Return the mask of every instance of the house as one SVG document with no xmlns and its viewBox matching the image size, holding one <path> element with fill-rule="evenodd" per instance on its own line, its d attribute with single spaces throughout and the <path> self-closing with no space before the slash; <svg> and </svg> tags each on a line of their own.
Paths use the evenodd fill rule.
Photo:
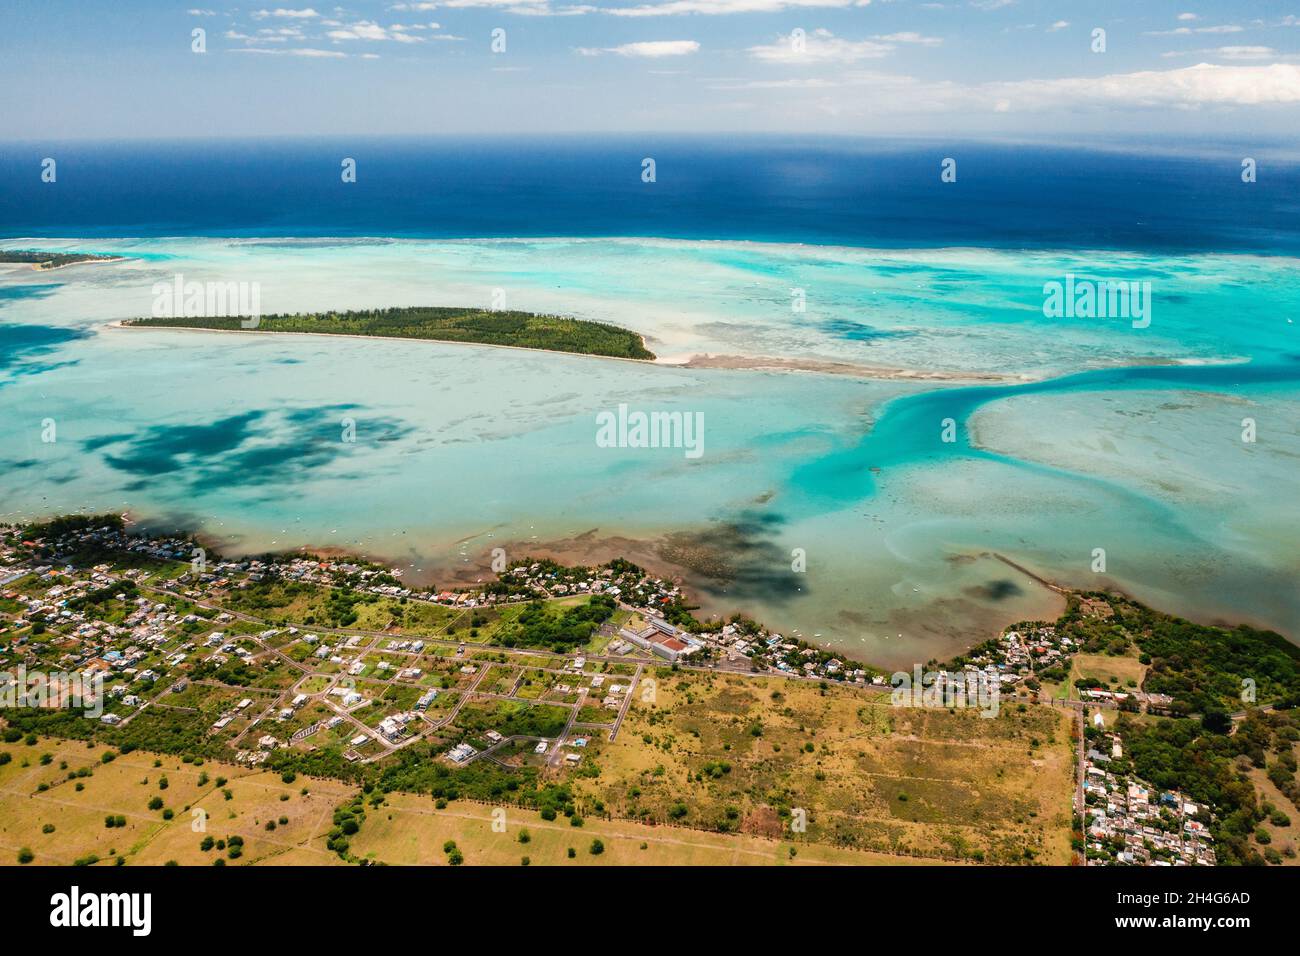
<svg viewBox="0 0 1300 956">
<path fill-rule="evenodd" d="M 477 749 L 466 743 L 461 743 L 448 752 L 447 756 L 453 761 L 457 763 L 463 763 L 478 753 Z"/>
</svg>

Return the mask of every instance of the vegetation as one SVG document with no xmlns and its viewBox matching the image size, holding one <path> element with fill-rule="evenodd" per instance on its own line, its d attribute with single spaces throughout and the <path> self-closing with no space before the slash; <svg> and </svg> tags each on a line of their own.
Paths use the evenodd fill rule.
<svg viewBox="0 0 1300 956">
<path fill-rule="evenodd" d="M 1072 596 L 1068 608 L 1057 623 L 1057 632 L 1076 640 L 1084 653 L 1121 655 L 1135 645 L 1142 663 L 1151 665 L 1142 688 L 1145 692 L 1172 696 L 1171 712 L 1179 715 L 1235 712 L 1243 709 L 1243 690 L 1253 688 L 1256 702 L 1286 707 L 1300 706 L 1300 649 L 1275 632 L 1259 630 L 1245 625 L 1228 628 L 1202 625 L 1157 611 L 1118 595 L 1100 593 Z M 1100 601 L 1111 613 L 1095 613 Z"/>
<path fill-rule="evenodd" d="M 508 346 L 646 360 L 655 359 L 639 334 L 613 325 L 565 317 L 514 311 L 493 311 L 440 307 L 406 307 L 341 312 L 278 314 L 262 317 L 256 329 L 244 329 L 241 317 L 166 317 L 137 319 L 127 324 L 136 326 L 274 332 L 321 333 L 389 337 Z"/>
<path fill-rule="evenodd" d="M 531 602 L 510 625 L 504 626 L 494 637 L 494 642 L 507 647 L 540 647 L 563 653 L 586 643 L 599 626 L 612 617 L 618 606 L 614 599 L 606 595 L 593 595 L 587 603 L 558 611 L 540 601 Z"/>
<path fill-rule="evenodd" d="M 1270 802 L 1258 779 L 1261 774 L 1291 803 L 1300 808 L 1300 786 L 1296 779 L 1295 742 L 1300 739 L 1300 722 L 1293 713 L 1251 710 L 1230 734 L 1201 719 L 1146 719 L 1122 714 L 1115 728 L 1125 742 L 1124 755 L 1112 759 L 1108 768 L 1115 772 L 1136 775 L 1156 788 L 1179 791 L 1210 810 L 1213 818 L 1203 817 L 1215 839 L 1217 862 L 1221 865 L 1258 865 L 1281 862 L 1281 854 L 1260 851 L 1275 838 L 1263 824 L 1278 828 L 1290 827 L 1290 816 Z M 1101 735 L 1102 731 L 1089 726 L 1085 734 L 1090 741 Z"/>
<path fill-rule="evenodd" d="M 121 515 L 109 513 L 100 515 L 64 515 L 42 523 L 35 523 L 26 527 L 23 532 L 24 536 L 29 539 L 56 538 L 69 534 L 107 527 L 119 531 L 124 528 L 124 521 Z"/>
<path fill-rule="evenodd" d="M 108 255 L 87 253 L 62 253 L 38 250 L 0 250 L 0 263 L 28 263 L 41 270 L 47 270 L 86 261 L 111 261 L 120 257 Z"/>
</svg>

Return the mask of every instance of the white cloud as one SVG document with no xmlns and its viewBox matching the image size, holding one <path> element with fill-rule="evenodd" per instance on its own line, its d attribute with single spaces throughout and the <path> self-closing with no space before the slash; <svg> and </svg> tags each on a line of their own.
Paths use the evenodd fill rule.
<svg viewBox="0 0 1300 956">
<path fill-rule="evenodd" d="M 265 48 L 247 47 L 232 50 L 231 52 L 236 53 L 283 55 L 312 58 L 346 58 L 347 54 L 341 52 L 309 48 L 275 49 Z"/>
<path fill-rule="evenodd" d="M 877 35 L 873 39 L 886 42 L 913 44 L 930 47 L 940 46 L 943 42 L 942 38 L 924 35 L 910 31 L 905 31 L 884 35 Z"/>
<path fill-rule="evenodd" d="M 551 14 L 550 0 L 439 0 L 438 2 L 399 3 L 393 6 L 392 10 L 421 12 L 434 10 L 439 8 L 450 9 L 488 8 L 503 9 L 507 12 L 523 14 L 538 13 Z"/>
<path fill-rule="evenodd" d="M 1068 104 L 1107 106 L 1153 107 L 1245 106 L 1300 103 L 1300 66 L 1277 63 L 1265 66 L 1231 66 L 1203 63 L 1169 71 L 1149 71 L 1093 77 L 986 84 L 979 90 L 990 97 L 1006 99 L 1016 108 L 1056 108 Z"/>
<path fill-rule="evenodd" d="M 1269 59 L 1277 56 L 1277 51 L 1271 47 L 1261 46 L 1246 46 L 1239 45 L 1189 51 L 1168 52 L 1161 55 L 1166 58 L 1182 56 L 1216 56 L 1223 59 L 1236 61 Z"/>
<path fill-rule="evenodd" d="M 601 7 L 600 12 L 619 17 L 646 17 L 684 15 L 725 15 L 747 13 L 774 13 L 792 9 L 811 8 L 848 8 L 869 6 L 872 0 L 660 0 L 660 2 L 648 3 L 630 7 Z"/>
<path fill-rule="evenodd" d="M 800 77 L 777 80 L 721 81 L 713 84 L 711 88 L 723 90 L 756 89 L 830 89 L 840 87 L 847 84 L 821 78 Z"/>
<path fill-rule="evenodd" d="M 1179 13 L 1177 19 L 1180 21 L 1194 21 L 1200 18 L 1197 14 L 1189 12 Z"/>
<path fill-rule="evenodd" d="M 436 2 L 401 2 L 389 7 L 396 11 L 430 11 L 441 8 L 490 8 L 521 16 L 576 16 L 588 14 L 604 14 L 617 17 L 634 18 L 697 15 L 723 15 L 753 13 L 774 13 L 799 9 L 845 9 L 869 6 L 874 0 L 655 0 L 633 6 L 610 7 L 591 4 L 568 4 L 553 6 L 551 0 L 436 0 Z"/>
<path fill-rule="evenodd" d="M 371 41 L 390 41 L 402 43 L 420 43 L 425 41 L 424 35 L 413 35 L 407 31 L 412 29 L 398 24 L 386 28 L 373 21 L 359 21 L 342 28 L 329 31 L 326 36 L 336 41 L 362 40 Z M 438 36 L 433 39 L 442 39 L 451 37 Z M 414 29 L 424 29 L 422 26 Z"/>
<path fill-rule="evenodd" d="M 607 48 L 577 48 L 578 53 L 585 56 L 596 56 L 606 52 L 627 57 L 656 58 L 693 54 L 700 49 L 700 44 L 693 40 L 677 40 L 673 41 L 649 41 L 635 42 Z"/>
<path fill-rule="evenodd" d="M 772 44 L 751 47 L 747 50 L 753 58 L 766 62 L 793 64 L 802 63 L 852 63 L 863 59 L 878 58 L 887 55 L 895 49 L 893 45 L 868 39 L 857 41 L 843 39 L 824 29 L 817 29 L 805 37 L 802 44 L 796 43 L 792 36 L 781 36 Z"/>
<path fill-rule="evenodd" d="M 1176 69 L 1101 76 L 995 82 L 966 86 L 949 81 L 927 82 L 909 76 L 851 69 L 835 80 L 822 78 L 747 82 L 716 85 L 721 89 L 766 89 L 811 90 L 834 98 L 821 100 L 843 114 L 901 113 L 922 114 L 1032 113 L 1063 110 L 1186 109 L 1280 105 L 1300 105 L 1300 65 L 1278 63 L 1267 65 L 1221 65 L 1204 63 Z M 871 90 L 871 96 L 863 96 L 864 87 Z"/>
<path fill-rule="evenodd" d="M 1052 24 L 1047 28 L 1047 32 L 1057 32 L 1067 28 L 1071 25 L 1069 21 L 1059 20 Z"/>
<path fill-rule="evenodd" d="M 1213 26 L 1192 28 L 1186 27 L 1179 27 L 1172 30 L 1156 31 L 1147 31 L 1142 35 L 1151 36 L 1189 36 L 1195 34 L 1225 34 L 1242 32 L 1244 28 L 1238 25 L 1217 25 Z"/>
<path fill-rule="evenodd" d="M 265 19 L 269 17 L 295 19 L 307 19 L 316 18 L 320 16 L 313 8 L 298 9 L 282 8 L 277 8 L 273 10 L 262 9 L 254 12 L 250 15 L 255 19 Z"/>
</svg>

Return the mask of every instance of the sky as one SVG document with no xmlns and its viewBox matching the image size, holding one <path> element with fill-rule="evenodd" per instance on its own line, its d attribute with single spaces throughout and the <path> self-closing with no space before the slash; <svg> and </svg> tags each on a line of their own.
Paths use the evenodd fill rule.
<svg viewBox="0 0 1300 956">
<path fill-rule="evenodd" d="M 965 136 L 1097 143 L 1126 136 L 1295 140 L 1300 126 L 1300 0 L 944 0 L 381 0 L 279 6 L 195 0 L 3 0 L 0 4 L 0 129 L 8 139 L 141 139 L 208 136 L 600 133 L 641 132 Z"/>
</svg>

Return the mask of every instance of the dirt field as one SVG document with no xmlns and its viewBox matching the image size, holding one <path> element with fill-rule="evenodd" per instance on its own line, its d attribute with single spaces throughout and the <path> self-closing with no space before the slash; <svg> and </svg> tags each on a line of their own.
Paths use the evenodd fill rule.
<svg viewBox="0 0 1300 956">
<path fill-rule="evenodd" d="M 1066 714 L 1051 709 L 1005 702 L 997 718 L 985 719 L 972 710 L 928 710 L 891 706 L 887 695 L 785 680 L 660 672 L 653 702 L 642 701 L 640 689 L 616 742 L 594 736 L 572 781 L 576 791 L 619 817 L 685 824 L 909 856 L 990 862 L 1069 863 L 1069 810 L 1073 774 Z M 794 833 L 802 809 L 806 833 Z"/>
<path fill-rule="evenodd" d="M 445 863 L 444 842 L 454 840 L 469 863 L 518 865 L 526 855 L 532 864 L 861 864 L 918 862 L 1067 863 L 1072 765 L 1065 713 L 1006 700 L 991 720 L 973 711 L 892 707 L 888 695 L 808 682 L 660 670 L 647 672 L 615 743 L 602 731 L 587 731 L 580 762 L 550 772 L 569 786 L 586 825 L 574 828 L 564 816 L 548 822 L 535 812 L 506 808 L 506 834 L 492 830 L 491 808 L 462 799 L 439 811 L 428 796 L 391 794 L 383 806 L 368 809 L 361 831 L 350 840 L 353 855 L 393 864 Z M 228 865 L 342 863 L 325 845 L 335 808 L 351 800 L 357 790 L 336 781 L 300 778 L 287 783 L 276 774 L 210 761 L 198 764 L 136 751 L 104 763 L 105 746 L 70 741 L 0 744 L 11 759 L 0 767 L 0 863 L 16 865 L 21 849 L 31 849 L 36 864 L 100 863 L 210 865 L 219 857 Z M 200 848 L 205 836 L 217 841 L 240 837 L 243 846 Z M 520 826 L 532 834 L 528 844 L 517 843 Z M 593 838 L 604 843 L 602 854 L 589 853 Z"/>
<path fill-rule="evenodd" d="M 439 811 L 428 798 L 394 794 L 387 805 L 369 812 L 360 834 L 351 841 L 353 854 L 395 865 L 446 864 L 445 841 L 454 840 L 468 865 L 520 865 L 526 855 L 532 865 L 871 865 L 917 862 L 873 853 L 770 840 L 752 836 L 715 834 L 674 827 L 653 826 L 624 821 L 585 819 L 582 827 L 572 827 L 564 817 L 545 822 L 536 811 L 504 808 L 505 831 L 493 830 L 493 808 L 489 806 L 462 802 Z M 590 851 L 595 838 L 603 843 L 603 852 L 594 856 Z M 522 831 L 528 832 L 528 843 L 518 842 Z M 572 859 L 566 853 L 571 846 L 576 853 Z"/>
<path fill-rule="evenodd" d="M 201 766 L 184 763 L 178 758 L 135 752 L 102 764 L 103 745 L 41 739 L 36 745 L 0 744 L 0 751 L 12 754 L 11 761 L 0 768 L 0 864 L 15 865 L 20 848 L 31 849 L 36 864 L 68 864 L 97 855 L 100 865 L 115 865 L 116 856 L 131 864 L 162 864 L 173 860 L 182 865 L 204 865 L 224 856 L 228 865 L 268 862 L 337 863 L 339 858 L 324 848 L 323 834 L 330 828 L 333 808 L 355 791 L 335 781 L 300 778 L 287 785 L 276 775 L 208 761 Z M 200 843 L 207 834 L 219 841 L 238 834 L 245 842 L 237 859 L 215 849 L 200 851 Z M 104 819 L 110 815 L 126 818 L 124 826 L 107 827 Z M 164 808 L 150 811 L 149 802 L 156 796 L 163 800 Z M 264 829 L 268 820 L 277 822 L 274 832 Z M 163 809 L 172 809 L 172 820 L 164 820 Z M 42 754 L 50 754 L 50 763 L 41 765 Z M 216 784 L 220 777 L 227 778 L 223 788 Z M 84 768 L 90 775 L 75 777 Z"/>
</svg>

